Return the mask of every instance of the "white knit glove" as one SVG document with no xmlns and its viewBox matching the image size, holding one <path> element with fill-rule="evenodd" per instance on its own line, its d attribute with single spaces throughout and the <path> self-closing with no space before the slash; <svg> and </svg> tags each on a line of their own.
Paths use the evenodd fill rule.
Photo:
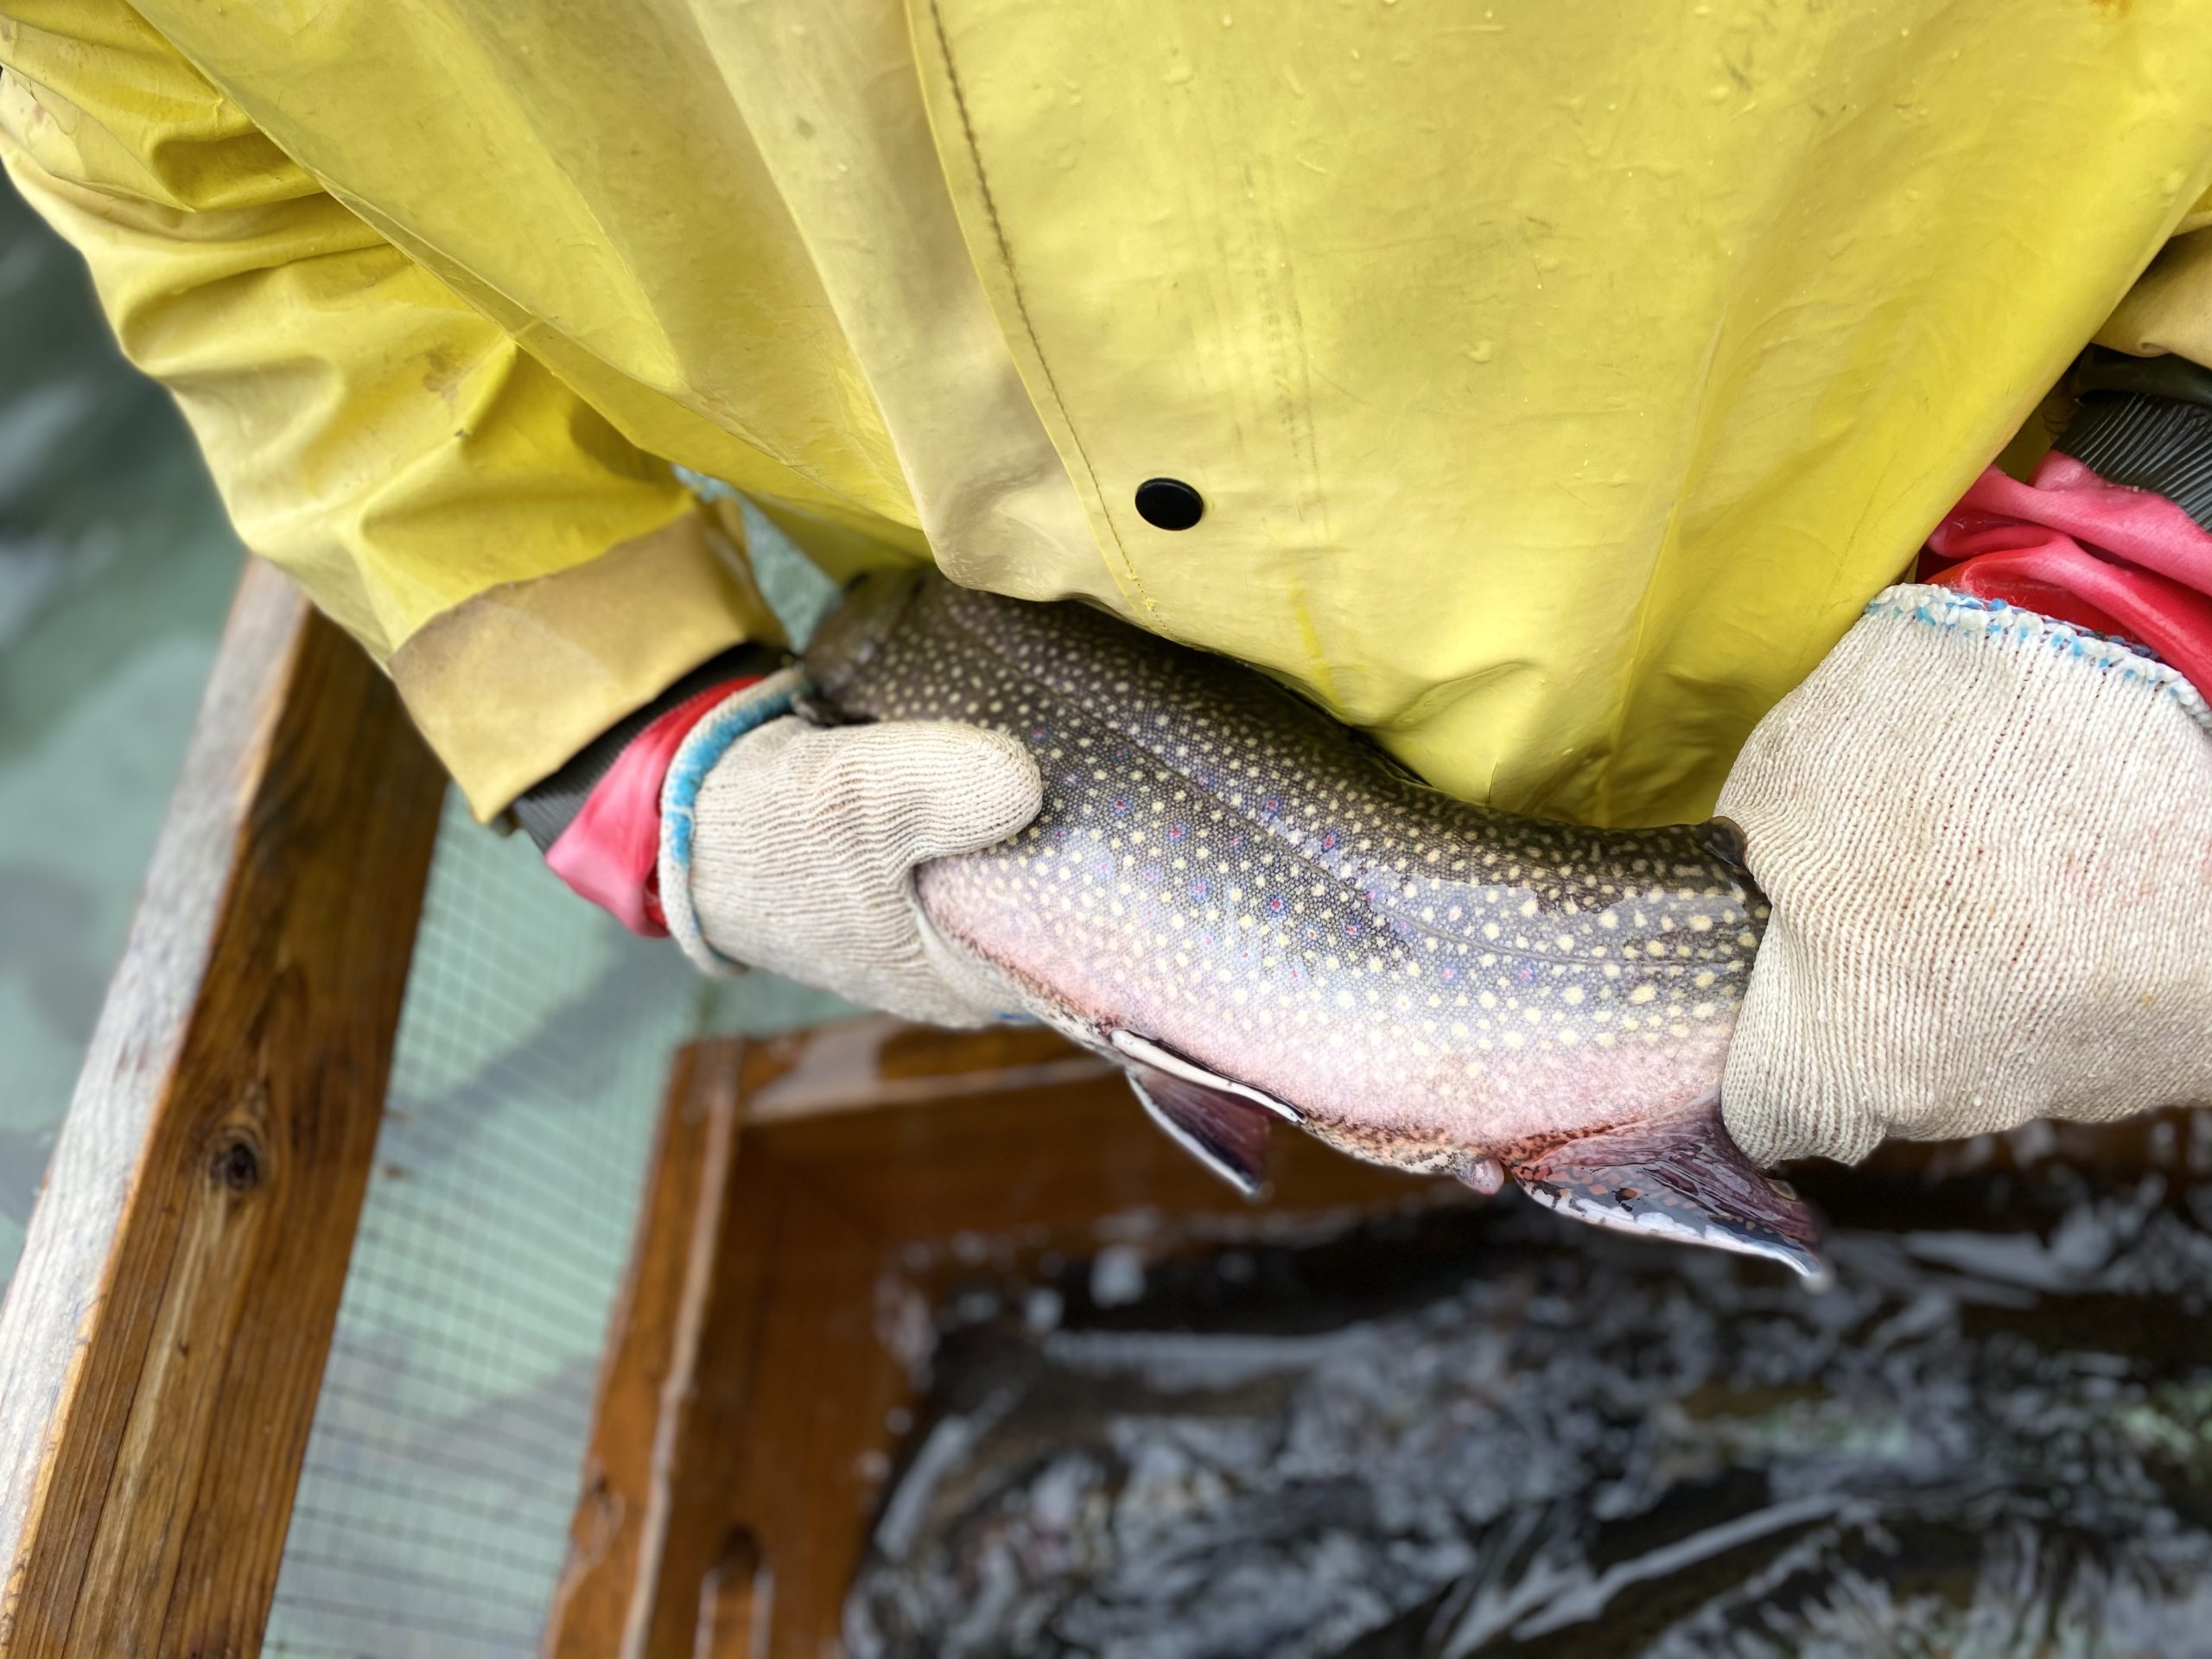
<svg viewBox="0 0 2212 1659">
<path fill-rule="evenodd" d="M 950 1026 L 980 1025 L 1019 1005 L 996 972 L 943 939 L 918 908 L 912 878 L 914 866 L 929 859 L 979 849 L 1021 830 L 1039 810 L 1042 787 L 1033 760 L 1013 738 L 971 727 L 944 722 L 899 722 L 819 728 L 785 715 L 790 687 L 772 680 L 737 693 L 693 730 L 672 765 L 664 790 L 660 890 L 671 934 L 709 972 L 752 965 L 916 1020 Z"/>
<path fill-rule="evenodd" d="M 1886 1136 L 1936 1140 L 2004 1129 L 2041 1116 L 2103 1122 L 2160 1105 L 2212 1102 L 2212 715 L 2185 679 L 2139 653 L 2037 616 L 1929 587 L 1890 588 L 1804 683 L 1758 725 L 1727 782 L 1719 809 L 1746 832 L 1749 864 L 1774 909 L 1730 1052 L 1722 1096 L 1728 1130 L 1760 1162 L 1812 1154 L 1856 1160 Z"/>
</svg>

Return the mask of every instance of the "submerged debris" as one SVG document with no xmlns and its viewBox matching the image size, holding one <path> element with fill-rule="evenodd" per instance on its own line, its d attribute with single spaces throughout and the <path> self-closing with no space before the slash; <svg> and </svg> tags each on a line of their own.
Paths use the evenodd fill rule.
<svg viewBox="0 0 2212 1659">
<path fill-rule="evenodd" d="M 1021 1286 L 990 1300 L 1005 1312 L 951 1329 L 847 1612 L 855 1658 L 1442 1659 L 1442 1656 L 2162 1655 L 2212 1650 L 2212 1344 L 2201 1335 L 2212 1269 L 2212 1184 L 2175 1168 L 2133 1185 L 2059 1167 L 1924 1185 L 1836 1176 L 1817 1195 L 1839 1221 L 1837 1288 L 1812 1296 L 1758 1265 L 1541 1226 L 1525 1205 L 1403 1217 L 1305 1248 L 1249 1248 L 1147 1264 L 1133 1301 L 1128 1273 L 1075 1263 L 1036 1286 L 1060 1298 L 1053 1321 L 1027 1318 Z"/>
</svg>

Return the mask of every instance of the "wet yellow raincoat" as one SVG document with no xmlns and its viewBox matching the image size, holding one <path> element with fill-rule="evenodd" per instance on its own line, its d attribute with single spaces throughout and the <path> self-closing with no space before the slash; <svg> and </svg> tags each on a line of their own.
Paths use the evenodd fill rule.
<svg viewBox="0 0 2212 1659">
<path fill-rule="evenodd" d="M 0 0 L 0 150 L 20 188 L 86 254 L 126 351 L 178 394 L 243 532 L 377 654 L 480 810 L 490 814 L 698 660 L 773 626 L 746 578 L 730 520 L 683 489 L 668 461 L 735 483 L 830 569 L 927 554 L 959 580 L 1027 597 L 1085 594 L 1162 632 L 1251 660 L 1312 690 L 1448 789 L 1554 815 L 1626 823 L 1702 812 L 1750 725 L 1819 658 L 2089 340 L 2212 359 L 2212 245 L 2183 232 L 2212 168 L 2212 5 L 2198 0 L 1729 0 L 1670 4 L 1505 0 Z M 1185 480 L 1205 503 L 1194 528 L 1159 529 L 1134 504 L 1153 476 Z"/>
</svg>

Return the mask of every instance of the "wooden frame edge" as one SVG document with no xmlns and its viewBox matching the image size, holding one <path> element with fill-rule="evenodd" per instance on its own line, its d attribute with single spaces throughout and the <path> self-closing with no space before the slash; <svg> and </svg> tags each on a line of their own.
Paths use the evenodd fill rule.
<svg viewBox="0 0 2212 1659">
<path fill-rule="evenodd" d="M 444 781 L 381 673 L 273 569 L 252 563 L 234 602 L 122 963 L 111 986 L 0 1319 L 0 1659 L 58 1659 L 64 1655 L 250 1655 L 258 1650 L 376 1137 Z"/>
</svg>

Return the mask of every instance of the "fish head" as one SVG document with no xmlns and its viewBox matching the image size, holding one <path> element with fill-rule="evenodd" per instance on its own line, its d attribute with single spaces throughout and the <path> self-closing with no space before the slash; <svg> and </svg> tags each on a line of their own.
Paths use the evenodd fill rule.
<svg viewBox="0 0 2212 1659">
<path fill-rule="evenodd" d="M 849 584 L 839 605 L 824 618 L 804 653 L 808 674 L 820 690 L 834 701 L 861 678 L 929 585 L 929 573 L 919 568 L 868 572 Z"/>
</svg>

